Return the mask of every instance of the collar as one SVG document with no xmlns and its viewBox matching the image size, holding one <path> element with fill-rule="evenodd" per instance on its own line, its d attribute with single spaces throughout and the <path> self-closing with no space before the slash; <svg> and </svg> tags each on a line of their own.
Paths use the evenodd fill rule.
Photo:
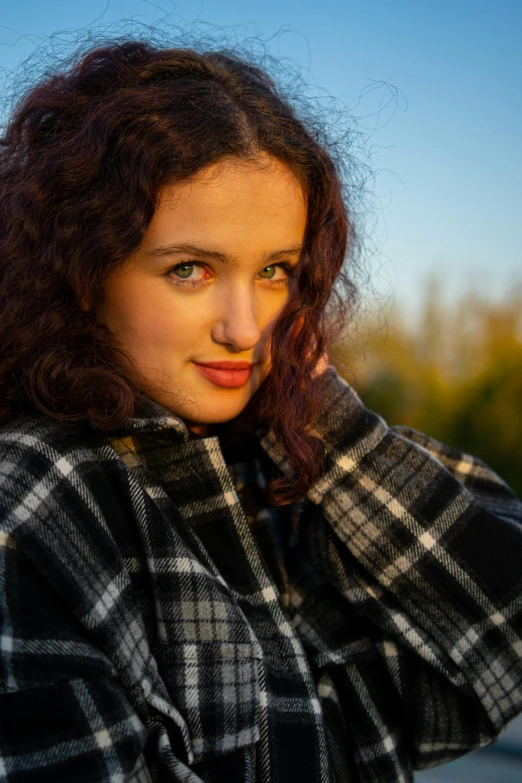
<svg viewBox="0 0 522 783">
<path fill-rule="evenodd" d="M 212 429 L 212 434 L 208 436 L 200 436 L 190 430 L 182 419 L 171 411 L 156 401 L 144 395 L 138 395 L 136 399 L 134 416 L 130 418 L 119 427 L 110 430 L 110 438 L 119 438 L 144 434 L 168 433 L 169 440 L 182 444 L 195 440 L 201 440 L 217 437 L 223 437 L 222 427 L 215 425 Z M 265 430 L 254 430 L 260 438 L 265 434 Z M 252 428 L 248 428 L 249 433 L 253 432 Z"/>
<path fill-rule="evenodd" d="M 184 443 L 197 436 L 191 432 L 183 420 L 171 411 L 156 401 L 143 395 L 137 395 L 134 416 L 130 418 L 119 427 L 110 431 L 111 437 L 125 437 L 140 434 L 149 434 L 169 431 L 169 436 L 180 443 Z"/>
</svg>

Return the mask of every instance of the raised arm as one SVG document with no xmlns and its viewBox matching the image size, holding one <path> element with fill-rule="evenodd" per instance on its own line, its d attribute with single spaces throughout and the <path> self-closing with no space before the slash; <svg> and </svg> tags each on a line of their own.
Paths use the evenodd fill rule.
<svg viewBox="0 0 522 783">
<path fill-rule="evenodd" d="M 321 379 L 325 404 L 313 428 L 328 448 L 325 469 L 308 493 L 309 504 L 299 523 L 299 535 L 306 538 L 312 556 L 357 611 L 373 621 L 390 641 L 380 652 L 387 660 L 388 673 L 402 704 L 405 734 L 411 739 L 410 753 L 414 767 L 431 766 L 493 741 L 506 723 L 522 710 L 522 505 L 504 482 L 482 462 L 406 427 L 389 427 L 378 415 L 368 411 L 354 390 L 330 367 Z M 284 472 L 290 472 L 270 432 L 263 444 Z"/>
</svg>

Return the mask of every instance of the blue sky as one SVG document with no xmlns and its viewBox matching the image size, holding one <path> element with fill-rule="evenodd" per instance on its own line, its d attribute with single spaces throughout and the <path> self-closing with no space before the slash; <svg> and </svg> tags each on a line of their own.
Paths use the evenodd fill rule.
<svg viewBox="0 0 522 783">
<path fill-rule="evenodd" d="M 167 0 L 92 0 L 88 3 L 71 0 L 17 1 L 0 0 L 0 67 L 11 71 L 52 33 L 89 27 L 95 30 L 127 18 L 154 25 L 168 15 L 181 28 L 194 23 L 222 26 L 238 35 L 258 36 L 272 54 L 293 59 L 308 80 L 347 105 L 367 138 L 362 152 L 371 151 L 375 178 L 368 217 L 371 229 L 368 250 L 377 293 L 391 295 L 414 313 L 426 278 L 437 271 L 446 281 L 447 296 L 455 297 L 472 287 L 491 297 L 499 297 L 522 278 L 522 44 L 522 0 L 273 0 L 211 0 L 171 2 Z"/>
</svg>

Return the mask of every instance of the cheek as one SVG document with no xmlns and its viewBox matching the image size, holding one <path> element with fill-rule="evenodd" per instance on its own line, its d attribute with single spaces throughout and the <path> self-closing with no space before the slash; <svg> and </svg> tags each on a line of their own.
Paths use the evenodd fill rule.
<svg viewBox="0 0 522 783">
<path fill-rule="evenodd" d="M 133 327 L 134 339 L 140 344 L 144 344 L 152 351 L 158 351 L 175 346 L 179 348 L 191 341 L 194 330 L 174 312 L 165 312 L 151 307 L 148 311 L 142 310 L 135 316 Z"/>
<path fill-rule="evenodd" d="M 146 343 L 150 346 L 180 339 L 187 334 L 187 327 L 184 323 L 183 313 L 176 307 L 168 293 L 138 278 L 123 280 L 120 286 L 113 291 L 108 291 L 108 312 L 113 316 L 112 321 L 120 326 L 127 335 L 132 335 L 133 342 Z"/>
</svg>

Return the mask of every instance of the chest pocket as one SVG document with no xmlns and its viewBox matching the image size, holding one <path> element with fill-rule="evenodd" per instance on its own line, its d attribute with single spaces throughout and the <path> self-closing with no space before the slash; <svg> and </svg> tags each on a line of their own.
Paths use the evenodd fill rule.
<svg viewBox="0 0 522 783">
<path fill-rule="evenodd" d="M 192 644 L 163 644 L 157 652 L 161 676 L 174 705 L 186 724 L 191 747 L 187 757 L 192 756 L 195 763 L 216 757 L 256 743 L 260 737 L 260 717 L 261 703 L 260 686 L 262 655 L 260 648 L 254 644 L 209 642 Z"/>
</svg>

